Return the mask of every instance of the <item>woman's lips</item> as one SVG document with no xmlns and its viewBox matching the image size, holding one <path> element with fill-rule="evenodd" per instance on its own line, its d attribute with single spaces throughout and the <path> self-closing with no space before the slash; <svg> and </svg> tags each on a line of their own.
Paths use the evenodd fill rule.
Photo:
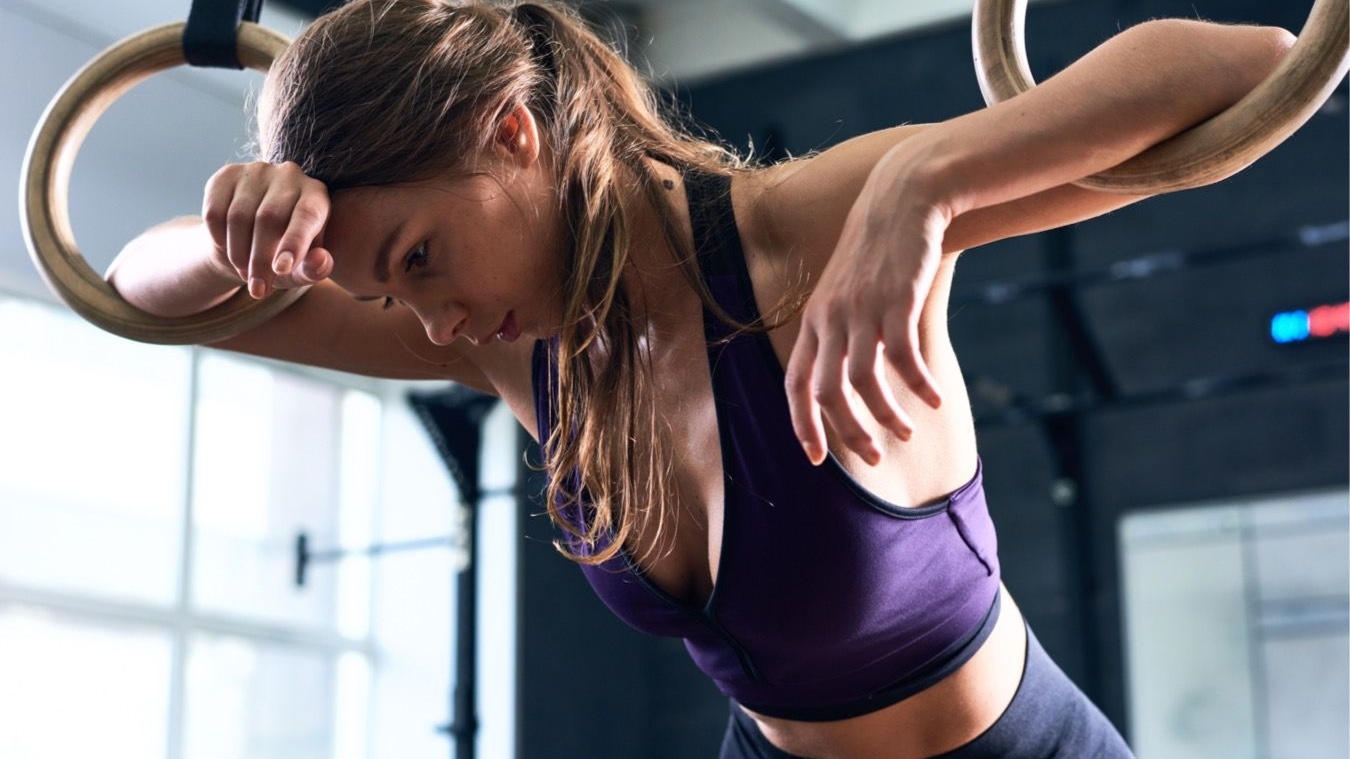
<svg viewBox="0 0 1350 759">
<path fill-rule="evenodd" d="M 519 326 L 516 321 L 514 316 L 514 312 L 508 312 L 502 323 L 496 333 L 496 337 L 500 340 L 509 343 L 516 341 L 521 334 Z"/>
<path fill-rule="evenodd" d="M 476 347 L 487 345 L 495 339 L 508 343 L 513 342 L 519 338 L 521 331 L 515 319 L 513 312 L 508 312 L 501 323 L 494 331 L 481 336 L 468 336 L 469 342 Z"/>
</svg>

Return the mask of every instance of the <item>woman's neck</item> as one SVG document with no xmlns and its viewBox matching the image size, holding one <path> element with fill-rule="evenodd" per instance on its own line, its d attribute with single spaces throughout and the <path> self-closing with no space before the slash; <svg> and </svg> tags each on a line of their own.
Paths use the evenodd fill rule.
<svg viewBox="0 0 1350 759">
<path fill-rule="evenodd" d="M 681 327 L 687 319 L 691 303 L 698 302 L 698 294 L 689 281 L 677 247 L 667 234 L 667 224 L 682 240 L 685 250 L 693 251 L 688 204 L 682 176 L 677 169 L 650 159 L 649 164 L 660 201 L 666 204 L 666 209 L 659 208 L 656 201 L 641 189 L 641 183 L 632 178 L 624 183 L 633 193 L 632 231 L 623 284 L 635 320 L 643 326 L 646 334 L 658 336 Z"/>
</svg>

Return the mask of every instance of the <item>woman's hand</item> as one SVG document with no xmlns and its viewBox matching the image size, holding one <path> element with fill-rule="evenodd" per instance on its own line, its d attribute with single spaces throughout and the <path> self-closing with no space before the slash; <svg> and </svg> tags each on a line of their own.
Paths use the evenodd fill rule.
<svg viewBox="0 0 1350 759">
<path fill-rule="evenodd" d="M 325 184 L 306 176 L 295 163 L 273 164 L 256 162 L 228 165 L 217 172 L 206 184 L 202 215 L 215 248 L 215 261 L 222 271 L 234 271 L 254 298 L 262 298 L 273 290 L 306 286 L 327 278 L 333 269 L 332 256 L 322 247 L 322 235 L 330 210 L 330 200 Z"/>
<path fill-rule="evenodd" d="M 884 428 L 905 441 L 913 434 L 913 421 L 897 403 L 884 374 L 888 363 L 915 394 L 936 409 L 942 400 L 923 358 L 919 338 L 919 318 L 941 262 L 943 235 L 953 216 L 943 204 L 929 199 L 912 161 L 904 160 L 894 149 L 874 168 L 849 214 L 836 247 L 804 309 L 800 331 L 787 367 L 787 393 L 795 431 L 811 463 L 820 464 L 826 456 L 825 425 L 848 447 L 872 465 L 880 462 L 880 450 L 860 418 L 867 412 Z"/>
</svg>

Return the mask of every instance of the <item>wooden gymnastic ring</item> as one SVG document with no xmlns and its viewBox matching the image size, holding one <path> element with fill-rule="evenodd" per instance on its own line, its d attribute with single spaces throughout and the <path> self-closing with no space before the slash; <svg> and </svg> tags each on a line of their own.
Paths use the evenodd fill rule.
<svg viewBox="0 0 1350 759">
<path fill-rule="evenodd" d="M 1350 47 L 1350 0 L 1317 0 L 1293 48 L 1266 80 L 1231 108 L 1116 167 L 1080 181 L 1078 185 L 1104 191 L 1131 194 L 1163 193 L 1206 185 L 1238 172 L 1277 146 L 1315 114 L 1345 75 Z M 976 0 L 972 20 L 972 37 L 977 76 L 986 102 L 992 105 L 1027 91 L 1035 86 L 1027 61 L 1024 39 L 1026 0 Z"/>
<path fill-rule="evenodd" d="M 149 29 L 120 41 L 97 56 L 73 76 L 49 104 L 30 141 L 23 171 L 21 222 L 32 259 L 49 286 L 80 316 L 105 330 L 138 341 L 165 344 L 207 343 L 233 336 L 267 321 L 301 296 L 305 288 L 282 290 L 263 300 L 253 300 L 243 288 L 229 300 L 200 314 L 171 318 L 156 317 L 131 306 L 87 264 L 76 244 L 69 220 L 68 191 L 70 176 L 78 149 L 97 119 L 125 92 L 152 74 L 186 63 L 181 43 L 185 24 L 173 23 Z M 289 43 L 288 37 L 247 21 L 238 28 L 238 57 L 243 66 L 264 72 Z"/>
</svg>

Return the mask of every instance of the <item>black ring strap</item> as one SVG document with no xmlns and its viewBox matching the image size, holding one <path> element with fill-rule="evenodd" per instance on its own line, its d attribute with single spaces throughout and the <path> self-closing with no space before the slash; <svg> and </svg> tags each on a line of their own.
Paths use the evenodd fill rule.
<svg viewBox="0 0 1350 759">
<path fill-rule="evenodd" d="M 183 37 L 183 48 L 186 61 L 190 66 L 244 69 L 237 56 L 237 38 L 239 25 L 245 21 L 256 23 L 260 15 L 262 0 L 193 0 Z"/>
</svg>

